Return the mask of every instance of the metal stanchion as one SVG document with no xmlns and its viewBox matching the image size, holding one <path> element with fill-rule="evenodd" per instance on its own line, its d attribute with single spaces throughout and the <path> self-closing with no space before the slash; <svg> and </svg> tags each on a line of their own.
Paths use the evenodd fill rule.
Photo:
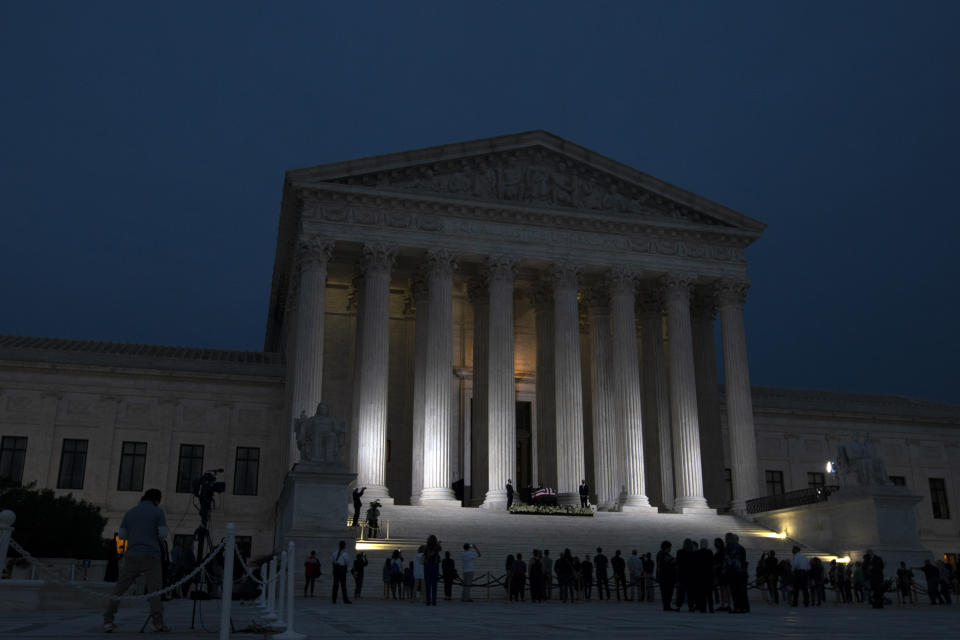
<svg viewBox="0 0 960 640">
<path fill-rule="evenodd" d="M 264 617 L 264 621 L 275 622 L 279 619 L 276 614 L 278 578 L 271 583 L 267 584 L 268 591 L 267 604 L 267 613 Z M 267 566 L 268 576 L 272 578 L 277 575 L 278 567 L 278 559 L 275 554 L 270 560 Z"/>
<path fill-rule="evenodd" d="M 287 569 L 288 559 L 288 555 L 286 551 L 282 551 L 280 557 L 279 577 L 277 581 L 278 597 L 277 606 L 274 612 L 277 616 L 277 621 L 280 626 L 285 626 L 285 618 L 284 616 L 285 610 L 284 606 L 286 594 L 286 582 L 285 578 Z"/>
<path fill-rule="evenodd" d="M 223 551 L 224 562 L 221 597 L 219 640 L 229 640 L 231 631 L 231 616 L 234 559 L 235 551 L 235 526 L 231 523 L 227 523 Z"/>
<path fill-rule="evenodd" d="M 294 628 L 295 590 L 294 591 L 295 572 L 294 568 L 295 548 L 294 542 L 290 541 L 288 545 L 287 558 L 287 572 L 285 576 L 281 576 L 281 580 L 286 577 L 286 613 L 285 618 L 286 624 L 286 628 L 284 632 L 275 636 L 276 640 L 301 640 L 306 637 L 304 634 L 297 633 Z"/>
</svg>

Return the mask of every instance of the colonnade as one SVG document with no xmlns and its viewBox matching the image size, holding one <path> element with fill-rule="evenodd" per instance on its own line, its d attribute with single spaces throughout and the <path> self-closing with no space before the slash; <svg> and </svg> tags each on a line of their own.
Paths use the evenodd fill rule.
<svg viewBox="0 0 960 640">
<path fill-rule="evenodd" d="M 585 476 L 583 406 L 579 312 L 581 295 L 588 310 L 595 489 L 601 507 L 653 511 L 648 498 L 644 446 L 644 432 L 657 435 L 660 497 L 667 508 L 684 513 L 711 513 L 704 496 L 697 383 L 690 296 L 697 279 L 691 275 L 668 273 L 646 278 L 621 267 L 609 268 L 585 280 L 581 265 L 558 262 L 541 271 L 526 287 L 535 311 L 538 478 L 546 486 L 556 487 L 561 504 L 578 504 L 578 485 Z M 411 296 L 416 306 L 412 448 L 412 503 L 459 506 L 451 487 L 451 443 L 456 439 L 450 378 L 453 364 L 452 296 L 456 257 L 447 249 L 430 249 L 411 281 Z M 491 254 L 482 261 L 468 287 L 474 314 L 474 415 L 471 435 L 484 446 L 471 448 L 474 468 L 487 467 L 486 478 L 474 478 L 474 487 L 483 489 L 483 507 L 503 508 L 506 502 L 505 482 L 516 470 L 516 431 L 514 349 L 514 302 L 519 259 Z M 358 267 L 356 352 L 352 425 L 355 443 L 352 462 L 368 496 L 388 497 L 385 468 L 390 281 L 397 251 L 378 244 L 364 244 Z M 703 284 L 720 314 L 730 442 L 734 510 L 740 510 L 759 490 L 753 418 L 742 311 L 747 284 L 739 280 L 715 280 Z M 324 282 L 333 244 L 312 238 L 300 246 L 295 342 L 292 359 L 292 416 L 316 406 L 322 391 Z M 670 346 L 665 350 L 661 332 L 665 312 Z M 643 341 L 638 349 L 638 317 Z"/>
</svg>

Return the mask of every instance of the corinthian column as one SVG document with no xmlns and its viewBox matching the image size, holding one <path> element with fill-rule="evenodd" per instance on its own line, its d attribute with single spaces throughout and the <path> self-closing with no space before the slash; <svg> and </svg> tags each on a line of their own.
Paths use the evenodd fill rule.
<svg viewBox="0 0 960 640">
<path fill-rule="evenodd" d="M 451 487 L 451 473 L 450 446 L 453 435 L 452 408 L 453 397 L 452 374 L 452 277 L 454 266 L 453 256 L 446 250 L 429 250 L 427 255 L 426 274 L 428 287 L 429 313 L 426 353 L 423 486 L 420 496 L 420 504 L 445 504 L 458 505 Z"/>
<path fill-rule="evenodd" d="M 733 491 L 732 510 L 739 513 L 745 513 L 745 502 L 759 495 L 759 476 L 751 393 L 742 309 L 749 284 L 743 281 L 725 280 L 719 283 L 718 292 L 722 330 L 722 339 L 728 428 L 729 432 Z"/>
<path fill-rule="evenodd" d="M 534 283 L 529 292 L 530 300 L 535 312 L 536 348 L 536 379 L 535 398 L 536 406 L 538 470 L 537 475 L 542 486 L 557 488 L 557 447 L 555 413 L 553 295 L 552 285 L 548 282 L 541 281 Z"/>
<path fill-rule="evenodd" d="M 427 283 L 422 273 L 416 273 L 411 282 L 411 293 L 415 306 L 414 367 L 414 387 L 412 433 L 411 499 L 411 504 L 418 504 L 423 485 L 424 439 L 425 409 L 426 352 L 428 329 L 429 304 Z"/>
<path fill-rule="evenodd" d="M 301 241 L 298 254 L 300 271 L 299 290 L 296 311 L 296 325 L 295 348 L 292 360 L 292 384 L 291 417 L 296 418 L 303 413 L 313 416 L 322 396 L 323 351 L 327 265 L 335 244 L 316 235 Z M 296 443 L 296 438 L 291 425 L 289 458 L 291 466 L 299 460 L 299 452 Z"/>
<path fill-rule="evenodd" d="M 636 511 L 656 511 L 650 504 L 646 494 L 644 455 L 644 441 L 634 293 L 635 282 L 633 274 L 621 269 L 614 269 L 607 274 L 610 293 L 612 329 L 612 361 L 616 432 L 614 456 L 621 462 L 617 491 L 622 483 L 624 492 L 622 509 Z"/>
<path fill-rule="evenodd" d="M 367 486 L 367 497 L 390 498 L 385 482 L 385 455 L 387 411 L 389 332 L 389 294 L 390 276 L 395 257 L 395 249 L 377 245 L 364 245 L 361 265 L 364 275 L 360 306 L 362 312 L 358 334 L 359 363 L 354 380 L 354 387 L 359 390 L 357 394 L 357 482 L 359 486 Z"/>
<path fill-rule="evenodd" d="M 674 506 L 673 454 L 669 398 L 669 387 L 663 337 L 663 300 L 659 288 L 652 286 L 642 287 L 638 306 L 640 311 L 642 335 L 643 379 L 643 399 L 645 434 L 648 444 L 653 450 L 648 458 L 657 471 L 653 483 L 659 490 L 654 490 L 653 495 L 659 496 L 660 502 L 665 508 L 672 510 Z"/>
<path fill-rule="evenodd" d="M 550 268 L 549 276 L 553 284 L 554 297 L 555 415 L 557 433 L 556 446 L 558 502 L 563 505 L 579 505 L 579 484 L 584 475 L 583 418 L 577 289 L 579 268 L 568 264 L 557 264 Z"/>
<path fill-rule="evenodd" d="M 616 510 L 619 500 L 621 487 L 620 458 L 623 443 L 621 431 L 615 417 L 614 390 L 611 365 L 611 335 L 609 305 L 609 298 L 602 289 L 590 289 L 586 296 L 590 338 L 590 361 L 591 401 L 593 432 L 594 478 L 598 507 L 605 510 Z"/>
<path fill-rule="evenodd" d="M 670 345 L 669 352 L 669 374 L 675 481 L 675 510 L 684 513 L 715 513 L 714 509 L 709 509 L 703 495 L 700 445 L 690 311 L 690 291 L 693 284 L 693 277 L 677 275 L 667 275 L 660 278 L 665 294 Z"/>
<path fill-rule="evenodd" d="M 507 500 L 505 487 L 507 479 L 512 479 L 516 466 L 516 419 L 514 351 L 513 296 L 516 261 L 510 258 L 501 256 L 492 256 L 487 259 L 485 274 L 489 293 L 488 344 L 489 357 L 487 374 L 488 420 L 488 487 L 483 506 L 487 508 L 505 508 Z"/>
<path fill-rule="evenodd" d="M 702 459 L 704 494 L 709 504 L 714 507 L 727 506 L 726 485 L 724 478 L 723 442 L 721 430 L 719 388 L 714 337 L 714 319 L 717 311 L 713 288 L 709 285 L 695 288 L 691 304 L 691 315 L 701 449 L 705 454 Z"/>
<path fill-rule="evenodd" d="M 488 446 L 488 371 L 489 351 L 488 346 L 489 332 L 488 328 L 489 302 L 487 283 L 481 278 L 475 278 L 468 283 L 468 295 L 473 307 L 473 393 L 471 405 L 471 449 L 471 507 L 479 504 L 486 495 L 488 486 L 489 453 Z"/>
</svg>

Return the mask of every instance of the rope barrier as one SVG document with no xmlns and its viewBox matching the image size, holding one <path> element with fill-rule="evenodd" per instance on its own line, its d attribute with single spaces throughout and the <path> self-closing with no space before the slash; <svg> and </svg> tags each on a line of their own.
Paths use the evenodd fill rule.
<svg viewBox="0 0 960 640">
<path fill-rule="evenodd" d="M 157 591 L 141 595 L 110 595 L 82 587 L 77 583 L 64 580 L 54 572 L 43 566 L 41 562 L 28 553 L 24 548 L 11 538 L 10 545 L 40 572 L 48 575 L 51 582 L 71 587 L 79 591 L 85 592 L 92 596 L 107 600 L 130 601 L 147 600 L 173 591 L 195 578 L 216 556 L 224 547 L 223 540 L 208 554 L 204 561 L 183 577 L 177 582 Z"/>
<path fill-rule="evenodd" d="M 248 578 L 261 585 L 264 585 L 275 582 L 279 578 L 279 574 L 273 576 L 266 580 L 257 577 L 247 564 L 244 559 L 238 547 L 235 547 L 235 555 L 239 560 L 245 574 L 245 578 L 240 578 L 234 581 L 235 583 L 246 578 Z M 268 560 L 264 562 L 271 562 Z"/>
</svg>

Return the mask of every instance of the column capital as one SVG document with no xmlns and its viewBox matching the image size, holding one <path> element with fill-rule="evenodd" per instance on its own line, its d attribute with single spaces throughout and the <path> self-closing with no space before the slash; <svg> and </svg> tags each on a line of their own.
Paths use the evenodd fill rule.
<svg viewBox="0 0 960 640">
<path fill-rule="evenodd" d="M 583 300 L 587 309 L 591 317 L 605 317 L 610 315 L 610 296 L 608 292 L 601 288 L 589 288 L 584 291 L 583 296 Z"/>
<path fill-rule="evenodd" d="M 545 311 L 552 308 L 553 298 L 553 289 L 550 283 L 543 278 L 532 283 L 528 291 L 528 296 L 531 303 L 534 307 L 536 311 Z"/>
<path fill-rule="evenodd" d="M 623 267 L 613 267 L 605 273 L 605 281 L 612 296 L 628 294 L 633 294 L 636 288 L 637 280 L 640 274 L 635 270 Z"/>
<path fill-rule="evenodd" d="M 499 255 L 492 255 L 487 257 L 483 271 L 485 280 L 489 284 L 500 282 L 506 282 L 513 283 L 516 277 L 519 260 L 511 256 Z"/>
<path fill-rule="evenodd" d="M 583 268 L 577 264 L 566 262 L 558 262 L 550 266 L 547 271 L 547 277 L 555 289 L 560 288 L 576 288 Z"/>
<path fill-rule="evenodd" d="M 471 277 L 467 283 L 467 293 L 469 301 L 474 305 L 481 305 L 489 303 L 489 289 L 486 279 L 482 277 Z"/>
<path fill-rule="evenodd" d="M 325 238 L 317 234 L 306 238 L 301 239 L 298 248 L 298 257 L 300 264 L 300 269 L 304 271 L 324 269 L 331 257 L 335 242 Z"/>
<path fill-rule="evenodd" d="M 663 294 L 665 301 L 689 300 L 691 295 L 696 278 L 692 275 L 679 273 L 668 273 L 657 279 L 658 285 Z"/>
<path fill-rule="evenodd" d="M 655 282 L 651 281 L 642 281 L 641 285 L 638 290 L 637 303 L 637 307 L 642 315 L 658 315 L 662 314 L 663 306 L 664 302 L 662 292 Z"/>
<path fill-rule="evenodd" d="M 747 291 L 750 286 L 749 281 L 744 279 L 730 279 L 719 280 L 715 286 L 714 293 L 717 303 L 722 306 L 730 305 L 741 306 L 745 303 Z"/>
<path fill-rule="evenodd" d="M 396 247 L 389 247 L 382 244 L 374 243 L 363 245 L 362 254 L 360 261 L 360 268 L 362 273 L 371 272 L 390 272 L 395 264 L 397 249 Z"/>
<path fill-rule="evenodd" d="M 691 299 L 691 316 L 696 319 L 712 320 L 716 317 L 717 307 L 716 291 L 712 285 L 699 285 L 694 287 Z"/>
<path fill-rule="evenodd" d="M 433 276 L 443 276 L 450 277 L 458 266 L 456 257 L 447 249 L 439 248 L 441 249 L 429 249 L 426 254 L 424 268 L 428 277 Z"/>
</svg>

